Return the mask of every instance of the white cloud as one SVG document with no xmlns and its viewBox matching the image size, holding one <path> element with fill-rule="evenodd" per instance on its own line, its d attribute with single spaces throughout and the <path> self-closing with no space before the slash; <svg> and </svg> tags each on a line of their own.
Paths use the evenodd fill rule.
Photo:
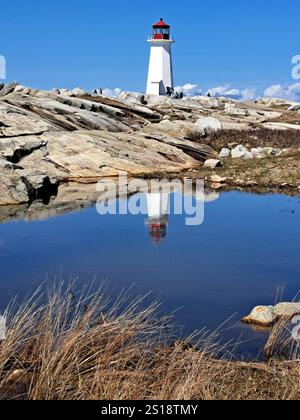
<svg viewBox="0 0 300 420">
<path fill-rule="evenodd" d="M 280 97 L 285 95 L 284 90 L 282 85 L 278 84 L 279 85 L 273 85 L 269 87 L 265 90 L 264 95 L 266 97 L 275 98 Z"/>
<path fill-rule="evenodd" d="M 300 82 L 289 85 L 275 84 L 270 86 L 262 93 L 250 88 L 240 89 L 235 88 L 230 85 L 226 85 L 214 87 L 206 91 L 201 89 L 197 84 L 188 83 L 182 86 L 175 87 L 175 92 L 182 92 L 185 96 L 190 97 L 210 94 L 213 97 L 224 97 L 239 101 L 251 101 L 263 96 L 270 98 L 280 98 L 292 101 L 299 102 L 300 100 Z M 103 90 L 103 95 L 114 98 L 118 97 L 123 91 L 119 88 L 111 89 L 107 88 Z"/>
<path fill-rule="evenodd" d="M 212 88 L 205 92 L 196 84 L 187 83 L 183 86 L 179 86 L 175 88 L 175 91 L 184 93 L 184 95 L 189 97 L 193 96 L 206 95 L 210 94 L 213 97 L 225 97 L 237 100 L 254 100 L 257 96 L 256 91 L 251 89 L 247 89 L 241 90 L 232 88 L 230 85 L 226 85 Z"/>
<path fill-rule="evenodd" d="M 264 96 L 270 98 L 278 98 L 285 99 L 293 101 L 300 101 L 300 83 L 294 83 L 296 84 L 288 85 L 280 85 L 282 84 L 273 85 L 267 88 L 264 93 Z"/>
<path fill-rule="evenodd" d="M 209 93 L 211 96 L 215 97 L 226 96 L 226 92 L 227 94 L 230 90 L 232 88 L 228 85 L 224 85 L 226 86 L 220 86 L 208 89 L 207 94 Z"/>
<path fill-rule="evenodd" d="M 230 98 L 236 100 L 241 100 L 243 101 L 256 99 L 257 95 L 256 91 L 252 89 L 247 89 L 241 90 L 234 88 L 233 88 L 229 85 L 224 85 L 226 86 L 221 86 L 209 89 L 207 92 L 208 95 L 208 92 L 211 96 L 216 97 L 223 97 Z"/>
<path fill-rule="evenodd" d="M 123 91 L 119 88 L 112 89 L 106 88 L 104 89 L 103 90 L 103 95 L 106 96 L 110 97 L 115 98 L 121 94 L 122 92 Z"/>
<path fill-rule="evenodd" d="M 187 83 L 186 85 L 180 86 L 175 87 L 175 91 L 181 93 L 181 92 L 186 96 L 196 96 L 201 95 L 202 92 L 198 85 L 196 84 Z"/>
<path fill-rule="evenodd" d="M 245 89 L 241 91 L 242 96 L 243 100 L 253 100 L 257 99 L 258 96 L 256 90 L 254 89 Z"/>
</svg>

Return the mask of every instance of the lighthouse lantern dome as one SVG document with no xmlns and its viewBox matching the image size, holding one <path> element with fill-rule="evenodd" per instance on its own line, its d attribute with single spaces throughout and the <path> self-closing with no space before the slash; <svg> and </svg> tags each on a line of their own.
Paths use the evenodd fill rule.
<svg viewBox="0 0 300 420">
<path fill-rule="evenodd" d="M 170 40 L 170 25 L 166 24 L 163 19 L 162 17 L 159 22 L 154 24 L 153 27 L 153 39 L 160 40 Z"/>
<path fill-rule="evenodd" d="M 172 60 L 172 46 L 175 42 L 170 33 L 170 27 L 161 17 L 160 21 L 152 25 L 152 33 L 148 41 L 151 46 L 150 60 L 149 65 L 147 88 L 147 94 L 159 96 L 168 95 L 174 90 Z"/>
</svg>

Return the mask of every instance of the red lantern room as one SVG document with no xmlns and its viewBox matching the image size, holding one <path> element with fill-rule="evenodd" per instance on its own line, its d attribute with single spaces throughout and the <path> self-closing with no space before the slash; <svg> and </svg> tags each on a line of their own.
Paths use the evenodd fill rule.
<svg viewBox="0 0 300 420">
<path fill-rule="evenodd" d="M 153 39 L 158 40 L 170 40 L 170 25 L 166 24 L 161 17 L 160 22 L 159 22 L 153 25 Z"/>
</svg>

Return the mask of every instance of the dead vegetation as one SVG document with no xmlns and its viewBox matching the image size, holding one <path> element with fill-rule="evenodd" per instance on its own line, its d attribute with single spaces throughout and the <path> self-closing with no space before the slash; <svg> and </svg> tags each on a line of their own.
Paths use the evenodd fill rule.
<svg viewBox="0 0 300 420">
<path fill-rule="evenodd" d="M 300 152 L 295 151 L 278 157 L 272 156 L 262 159 L 242 160 L 244 159 L 224 159 L 222 162 L 222 168 L 217 168 L 213 171 L 210 169 L 202 167 L 190 173 L 186 173 L 182 175 L 196 179 L 203 178 L 209 183 L 213 174 L 226 178 L 226 182 L 223 188 L 230 189 L 237 188 L 246 189 L 260 193 L 284 193 L 294 195 L 299 195 L 300 177 Z"/>
<path fill-rule="evenodd" d="M 208 145 L 214 149 L 219 151 L 223 148 L 227 148 L 227 147 L 241 144 L 248 148 L 265 147 L 271 147 L 283 149 L 284 148 L 300 148 L 300 130 L 274 130 L 263 128 L 253 130 L 224 130 L 211 134 L 205 138 L 198 132 L 191 132 L 187 137 L 189 140 Z"/>
<path fill-rule="evenodd" d="M 126 299 L 119 299 L 113 306 L 101 292 L 88 299 L 85 294 L 76 299 L 70 289 L 64 292 L 61 288 L 49 294 L 47 301 L 43 304 L 43 297 L 38 293 L 14 313 L 12 308 L 8 310 L 8 337 L 0 344 L 0 399 L 59 400 L 192 400 L 196 399 L 207 400 L 300 399 L 300 375 L 299 364 L 273 361 L 268 363 L 243 363 L 217 358 L 217 347 L 215 337 L 203 333 L 183 342 L 174 342 L 170 345 L 170 328 L 166 319 L 156 319 L 157 304 L 143 310 L 142 300 L 137 300 L 128 305 Z"/>
</svg>

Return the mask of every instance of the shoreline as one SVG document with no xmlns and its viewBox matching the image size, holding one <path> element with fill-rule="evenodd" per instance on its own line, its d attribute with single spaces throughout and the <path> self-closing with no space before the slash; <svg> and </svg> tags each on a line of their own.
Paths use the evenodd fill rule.
<svg viewBox="0 0 300 420">
<path fill-rule="evenodd" d="M 300 379 L 299 362 L 275 354 L 276 348 L 280 349 L 280 333 L 283 327 L 274 329 L 271 335 L 274 352 L 270 354 L 265 362 L 232 360 L 230 353 L 223 357 L 217 354 L 223 352 L 218 343 L 217 335 L 203 332 L 183 340 L 170 341 L 170 320 L 156 318 L 158 303 L 143 309 L 143 299 L 131 301 L 125 296 L 126 307 L 121 309 L 118 303 L 108 310 L 102 290 L 92 296 L 85 295 L 77 296 L 68 287 L 64 292 L 61 286 L 48 292 L 48 299 L 39 291 L 15 311 L 11 307 L 7 320 L 7 339 L 0 342 L 0 399 L 43 400 L 150 400 L 261 400 L 300 399 Z"/>
<path fill-rule="evenodd" d="M 84 183 L 70 182 L 65 184 L 61 187 L 60 192 L 57 196 L 52 198 L 49 202 L 45 203 L 41 200 L 35 200 L 30 203 L 6 205 L 0 205 L 0 223 L 6 223 L 15 220 L 23 220 L 32 221 L 41 219 L 46 220 L 46 219 L 75 212 L 94 207 L 101 198 L 100 194 L 96 192 L 96 184 Z M 287 186 L 271 187 L 257 186 L 253 187 L 247 186 L 231 186 L 227 184 L 220 185 L 217 187 L 209 181 L 206 185 L 206 192 L 211 193 L 215 192 L 220 194 L 234 192 L 239 192 L 247 194 L 268 195 L 272 195 L 276 194 L 296 197 L 300 196 L 300 191 L 296 188 L 292 188 Z M 161 180 L 165 179 L 169 180 L 181 178 L 182 180 L 186 179 L 185 174 L 180 177 L 175 173 L 173 178 L 170 174 L 155 173 L 155 178 Z M 143 177 L 141 178 L 147 180 L 147 178 Z"/>
</svg>

